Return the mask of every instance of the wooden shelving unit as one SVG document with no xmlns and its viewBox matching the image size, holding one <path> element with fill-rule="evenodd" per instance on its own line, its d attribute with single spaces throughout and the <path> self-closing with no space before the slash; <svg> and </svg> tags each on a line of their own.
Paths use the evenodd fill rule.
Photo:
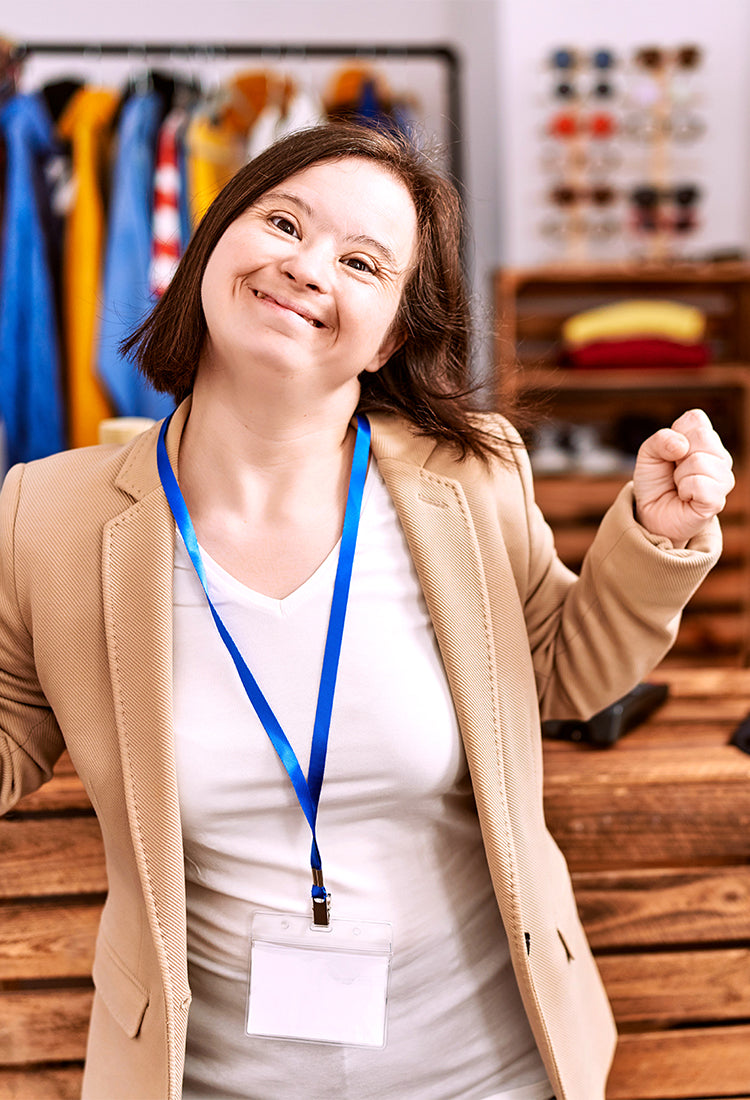
<svg viewBox="0 0 750 1100">
<path fill-rule="evenodd" d="M 707 316 L 708 334 L 717 364 L 736 362 L 750 364 L 750 264 L 709 264 L 564 266 L 501 270 L 495 275 L 496 337 L 496 360 L 502 385 L 513 384 L 516 367 L 555 367 L 557 362 L 561 323 L 574 312 L 627 298 L 670 298 L 698 306 Z"/>
<path fill-rule="evenodd" d="M 734 457 L 738 483 L 722 518 L 726 544 L 721 562 L 690 603 L 669 663 L 747 665 L 750 661 L 750 264 L 676 265 L 561 266 L 498 271 L 494 286 L 496 321 L 495 351 L 497 404 L 501 410 L 509 399 L 539 405 L 540 418 L 575 424 L 594 423 L 603 430 L 603 443 L 617 444 L 613 429 L 626 417 L 655 426 L 666 425 L 687 408 L 701 406 L 709 413 Z M 565 318 L 582 310 L 629 298 L 671 299 L 698 306 L 705 314 L 713 362 L 705 367 L 612 369 L 578 370 L 560 365 L 560 333 Z M 625 479 L 576 474 L 536 477 L 537 497 L 555 533 L 561 558 L 577 569 L 604 511 Z"/>
</svg>

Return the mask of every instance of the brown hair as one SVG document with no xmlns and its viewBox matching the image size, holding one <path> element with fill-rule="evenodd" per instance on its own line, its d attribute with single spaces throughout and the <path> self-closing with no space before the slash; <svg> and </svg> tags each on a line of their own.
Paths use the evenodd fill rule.
<svg viewBox="0 0 750 1100">
<path fill-rule="evenodd" d="M 293 133 L 265 150 L 235 175 L 213 202 L 197 228 L 169 286 L 149 316 L 121 345 L 122 354 L 132 356 L 156 390 L 171 393 L 178 401 L 191 392 L 207 329 L 201 303 L 201 286 L 208 259 L 227 227 L 262 195 L 291 176 L 316 163 L 353 157 L 375 161 L 405 185 L 416 207 L 418 232 L 416 261 L 405 286 L 395 322 L 407 339 L 378 372 L 361 375 L 360 411 L 390 411 L 405 417 L 420 433 L 455 444 L 463 456 L 470 451 L 484 458 L 498 449 L 477 418 L 476 387 L 471 384 L 469 360 L 469 312 L 461 261 L 462 217 L 457 189 L 437 172 L 405 136 L 372 127 L 336 123 Z"/>
</svg>

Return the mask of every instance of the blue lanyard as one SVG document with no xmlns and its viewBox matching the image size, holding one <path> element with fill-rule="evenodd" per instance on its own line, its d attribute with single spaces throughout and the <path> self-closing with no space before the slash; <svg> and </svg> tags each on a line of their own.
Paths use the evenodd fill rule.
<svg viewBox="0 0 750 1100">
<path fill-rule="evenodd" d="M 171 415 L 162 424 L 157 445 L 157 465 L 163 489 L 177 526 L 205 594 L 213 618 L 219 633 L 232 658 L 244 688 L 274 748 L 287 772 L 312 833 L 311 865 L 313 877 L 312 897 L 314 924 L 325 926 L 330 924 L 330 897 L 325 888 L 316 836 L 317 815 L 324 774 L 334 695 L 370 449 L 370 428 L 366 417 L 359 415 L 342 535 L 322 667 L 314 724 L 308 775 L 306 779 L 295 753 L 271 708 L 212 602 L 196 535 L 187 507 L 168 458 L 165 439 Z"/>
</svg>

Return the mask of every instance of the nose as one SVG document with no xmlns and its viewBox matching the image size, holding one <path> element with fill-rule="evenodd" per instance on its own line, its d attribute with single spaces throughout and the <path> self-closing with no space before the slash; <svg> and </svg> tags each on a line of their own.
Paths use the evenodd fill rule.
<svg viewBox="0 0 750 1100">
<path fill-rule="evenodd" d="M 282 273 L 291 281 L 314 291 L 325 292 L 330 288 L 330 279 L 327 256 L 322 246 L 302 244 L 283 260 L 281 267 Z"/>
</svg>

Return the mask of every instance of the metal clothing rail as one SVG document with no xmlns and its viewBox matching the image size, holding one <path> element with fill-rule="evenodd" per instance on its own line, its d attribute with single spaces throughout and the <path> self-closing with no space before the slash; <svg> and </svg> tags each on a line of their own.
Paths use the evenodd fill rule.
<svg viewBox="0 0 750 1100">
<path fill-rule="evenodd" d="M 255 57 L 277 62 L 286 58 L 349 58 L 362 61 L 382 59 L 403 60 L 411 58 L 433 59 L 445 66 L 449 132 L 447 141 L 450 173 L 455 184 L 462 190 L 463 173 L 461 139 L 462 131 L 459 57 L 452 47 L 443 45 L 397 44 L 308 44 L 246 43 L 106 42 L 61 42 L 28 41 L 17 43 L 13 53 L 14 59 L 21 60 L 31 54 L 65 55 L 78 54 L 88 57 L 129 55 L 140 60 L 158 56 L 200 58 L 211 61 L 237 57 Z"/>
</svg>

